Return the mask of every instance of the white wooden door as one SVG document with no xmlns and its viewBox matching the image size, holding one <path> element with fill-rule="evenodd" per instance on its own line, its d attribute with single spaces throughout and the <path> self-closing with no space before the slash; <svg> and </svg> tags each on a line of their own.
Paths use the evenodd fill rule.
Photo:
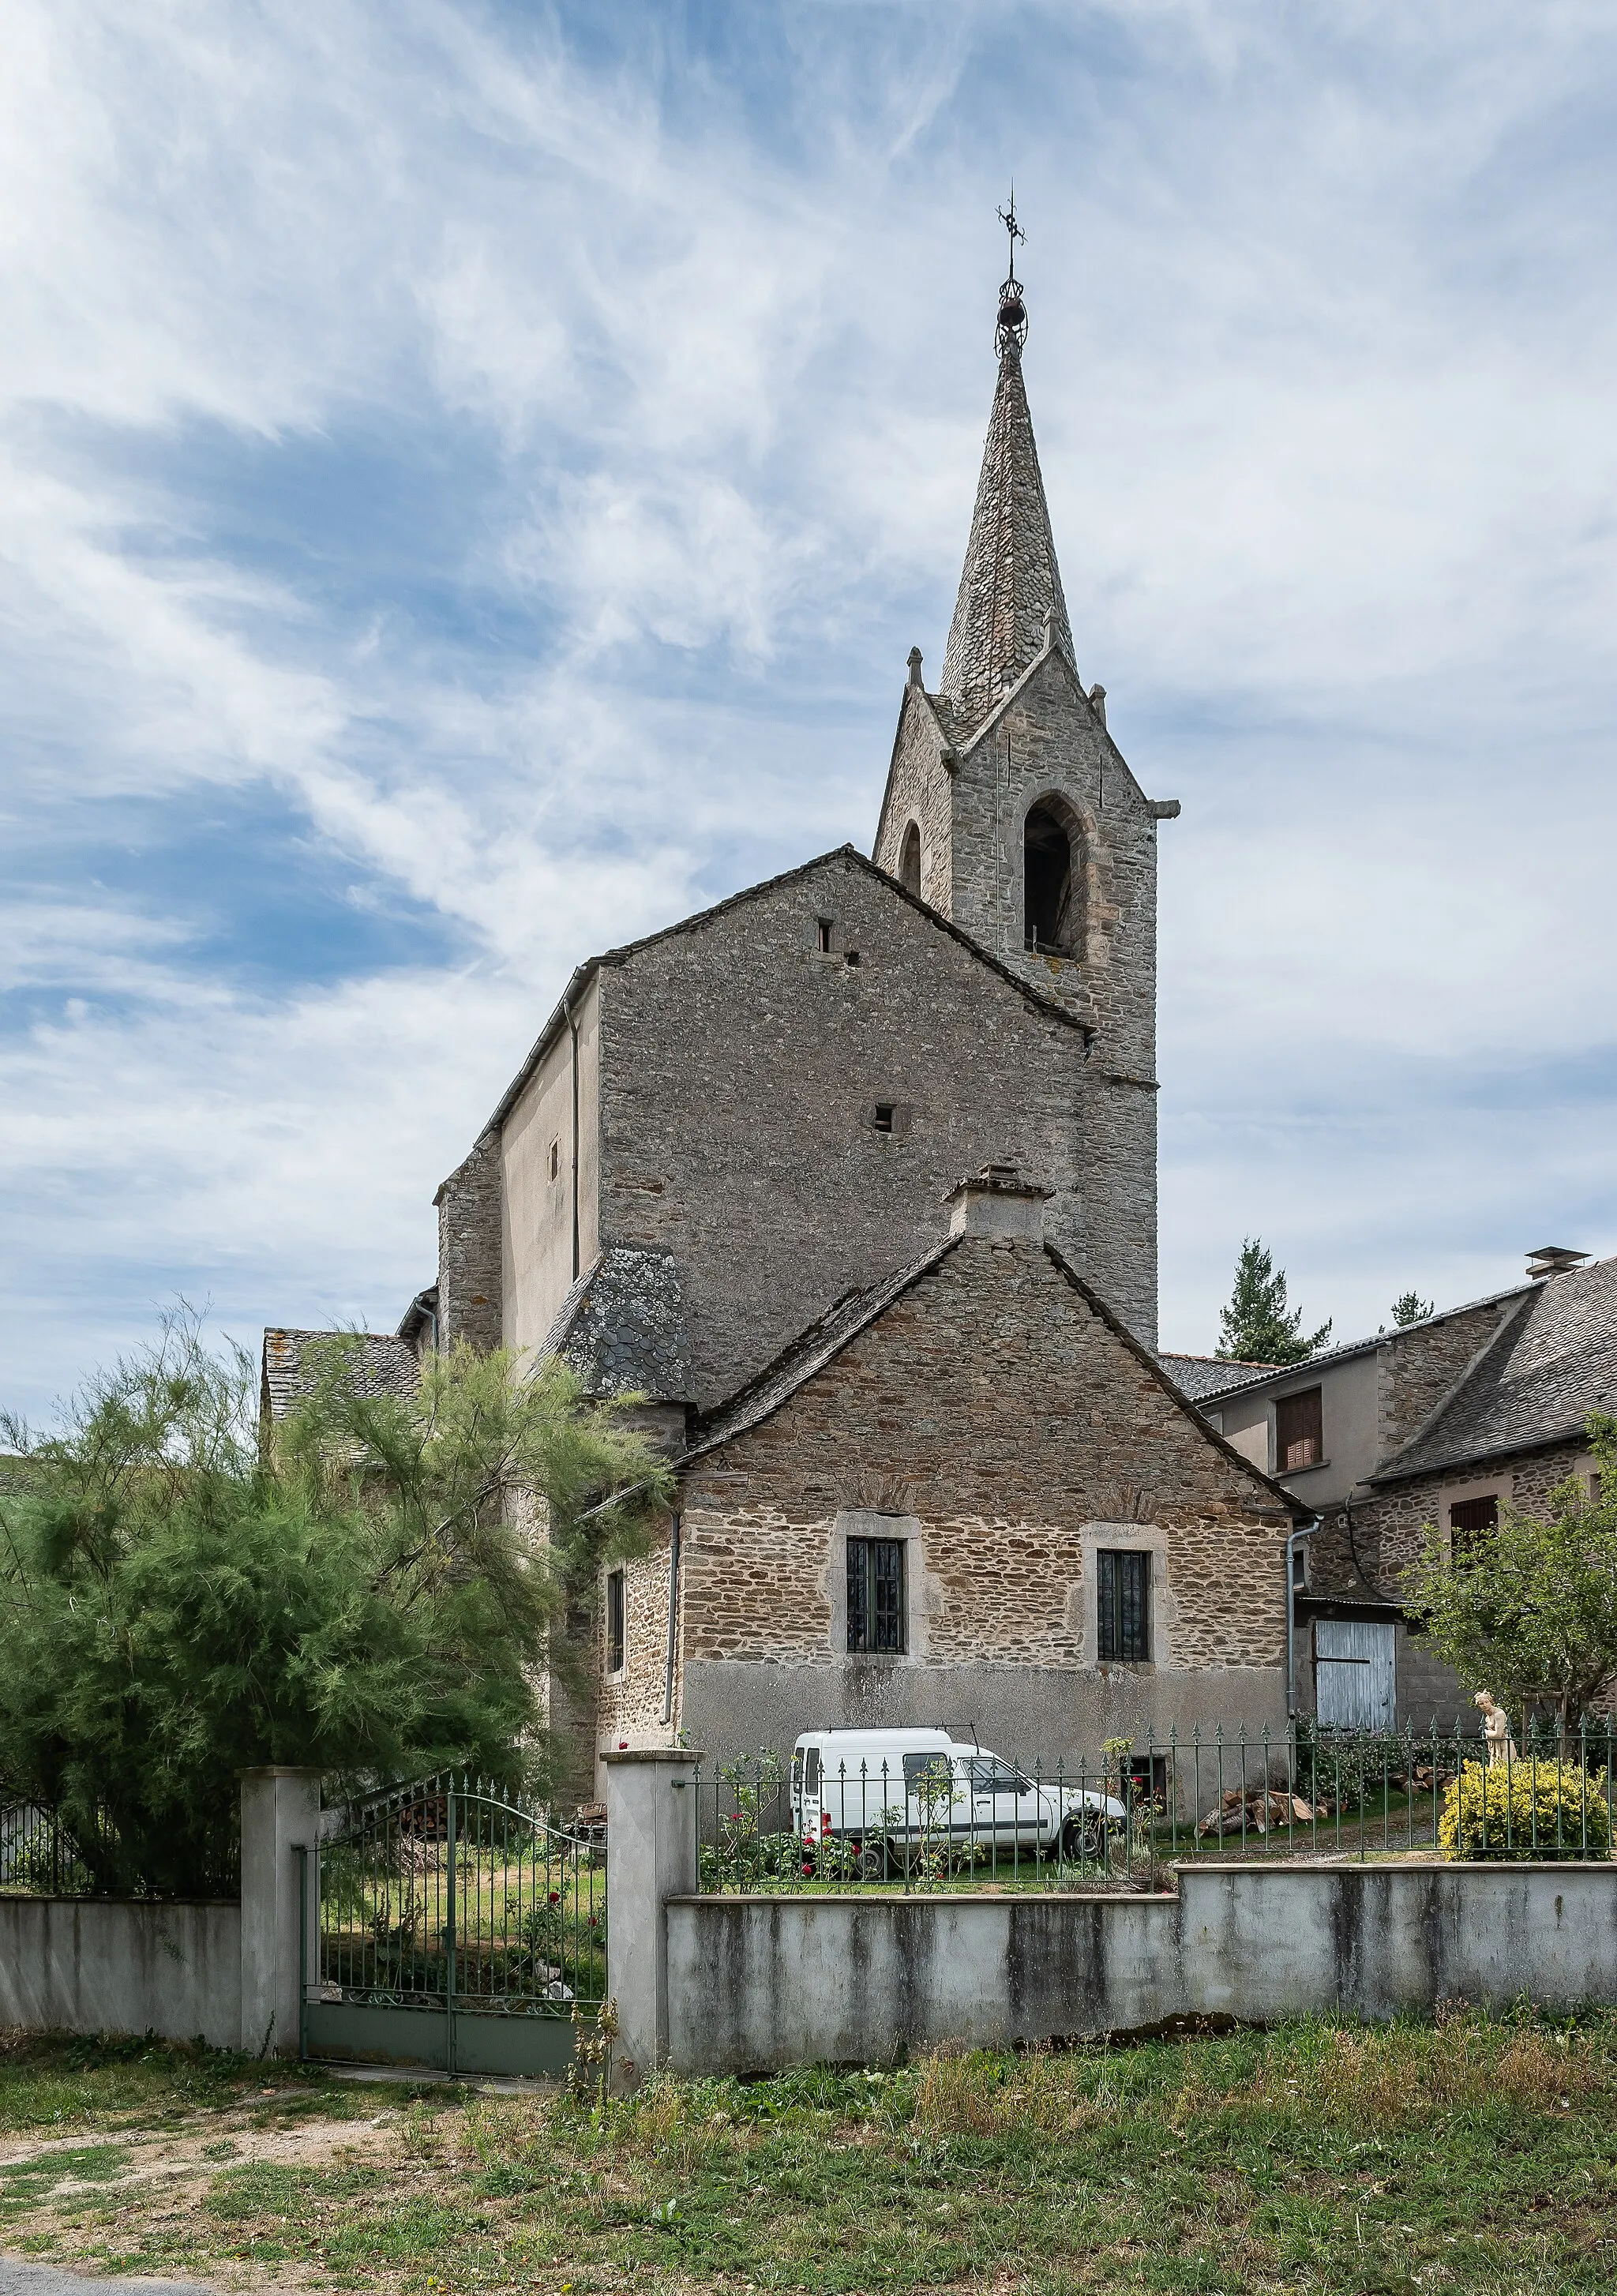
<svg viewBox="0 0 1617 2296">
<path fill-rule="evenodd" d="M 1319 1726 L 1365 1731 L 1391 1731 L 1395 1726 L 1396 1697 L 1394 1628 L 1391 1623 L 1320 1620 L 1315 1625 L 1317 1712 Z"/>
</svg>

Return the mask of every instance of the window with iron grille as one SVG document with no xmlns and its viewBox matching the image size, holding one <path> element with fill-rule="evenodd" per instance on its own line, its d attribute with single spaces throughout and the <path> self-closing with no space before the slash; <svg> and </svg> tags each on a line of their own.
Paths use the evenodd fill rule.
<svg viewBox="0 0 1617 2296">
<path fill-rule="evenodd" d="M 1276 1406 L 1276 1473 L 1284 1474 L 1323 1462 L 1322 1389 L 1317 1387 L 1277 1399 Z"/>
<path fill-rule="evenodd" d="M 1122 1550 L 1098 1551 L 1098 1655 L 1101 1660 L 1145 1661 L 1149 1659 L 1149 1605 L 1150 1555 L 1146 1552 Z"/>
<path fill-rule="evenodd" d="M 625 1576 L 621 1570 L 608 1573 L 606 1583 L 606 1667 L 609 1673 L 621 1672 L 625 1662 Z"/>
<path fill-rule="evenodd" d="M 1459 1564 L 1472 1559 L 1498 1526 L 1498 1500 L 1495 1493 L 1452 1503 L 1449 1508 L 1451 1560 Z"/>
<path fill-rule="evenodd" d="M 848 1650 L 851 1652 L 903 1652 L 907 1646 L 905 1584 L 905 1541 L 850 1538 L 847 1548 L 847 1595 Z"/>
</svg>

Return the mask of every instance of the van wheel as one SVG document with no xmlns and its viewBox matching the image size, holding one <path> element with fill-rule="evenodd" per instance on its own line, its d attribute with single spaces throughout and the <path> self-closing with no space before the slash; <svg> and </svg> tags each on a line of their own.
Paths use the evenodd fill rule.
<svg viewBox="0 0 1617 2296">
<path fill-rule="evenodd" d="M 866 1880 L 880 1880 L 886 1878 L 887 1864 L 885 1851 L 880 1845 L 866 1843 L 861 1847 L 857 1858 L 857 1869 L 860 1878 Z"/>
<path fill-rule="evenodd" d="M 1096 1861 L 1104 1857 L 1105 1837 L 1104 1824 L 1098 1816 L 1091 1814 L 1086 1816 L 1070 1816 L 1063 1824 L 1061 1839 L 1061 1848 L 1063 1857 L 1071 1862 Z"/>
</svg>

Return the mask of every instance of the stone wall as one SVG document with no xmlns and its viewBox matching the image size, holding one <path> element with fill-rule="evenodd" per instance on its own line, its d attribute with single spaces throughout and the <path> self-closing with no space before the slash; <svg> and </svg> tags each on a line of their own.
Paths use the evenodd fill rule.
<svg viewBox="0 0 1617 2296">
<path fill-rule="evenodd" d="M 502 1340 L 502 1204 L 499 1134 L 490 1129 L 480 1136 L 469 1155 L 439 1187 L 435 1200 L 439 1214 L 439 1345 L 445 1350 L 463 1341 L 485 1352 L 499 1347 Z"/>
<path fill-rule="evenodd" d="M 914 685 L 907 686 L 874 853 L 877 865 L 898 877 L 904 835 L 911 821 L 920 830 L 922 857 L 921 896 L 945 916 L 951 914 L 953 776 L 942 758 L 947 737 L 930 699 Z"/>
<path fill-rule="evenodd" d="M 1153 1369 L 1083 1297 L 1038 1241 L 967 1236 L 766 1420 L 692 1464 L 684 1493 L 684 1728 L 727 1751 L 785 1742 L 801 1729 L 839 1720 L 997 1720 L 1029 1759 L 1093 1758 L 1109 1727 L 1284 1726 L 1286 1520 L 1265 1483 L 1169 1394 Z M 845 1538 L 876 1520 L 907 1543 L 911 1651 L 904 1659 L 850 1658 L 845 1648 Z M 1095 1634 L 1096 1552 L 1102 1546 L 1145 1548 L 1153 1558 L 1153 1659 L 1143 1665 L 1099 1664 Z"/>
<path fill-rule="evenodd" d="M 1447 1531 L 1447 1502 L 1450 1496 L 1494 1489 L 1523 1513 L 1542 1513 L 1552 1489 L 1588 1459 L 1587 1445 L 1580 1439 L 1386 1486 L 1354 1511 L 1356 1526 L 1361 1526 L 1360 1549 L 1374 1548 L 1377 1577 L 1383 1591 L 1395 1600 L 1405 1572 L 1418 1561 L 1428 1524 Z"/>
<path fill-rule="evenodd" d="M 1051 1226 L 1074 1241 L 1089 1231 L 1080 1152 L 1081 1032 L 1022 993 L 853 856 L 835 856 L 634 951 L 611 972 L 602 996 L 601 1230 L 603 1243 L 668 1248 L 677 1264 L 688 1317 L 694 1399 L 708 1406 L 737 1388 L 849 1287 L 874 1283 L 947 1233 L 946 1191 L 987 1161 L 1013 1163 L 1055 1191 Z M 874 1128 L 877 1103 L 895 1108 L 892 1132 Z M 830 920 L 832 952 L 817 949 L 819 919 Z"/>
</svg>

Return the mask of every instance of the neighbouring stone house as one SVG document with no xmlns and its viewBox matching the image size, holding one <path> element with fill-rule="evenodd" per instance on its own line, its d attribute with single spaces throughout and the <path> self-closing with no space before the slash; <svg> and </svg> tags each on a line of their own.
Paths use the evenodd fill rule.
<svg viewBox="0 0 1617 2296">
<path fill-rule="evenodd" d="M 997 387 L 959 593 L 936 692 L 912 650 L 871 860 L 845 846 L 578 969 L 466 1157 L 439 1189 L 439 1270 L 382 1350 L 390 1365 L 461 1342 L 567 1357 L 594 1393 L 642 1395 L 648 1424 L 680 1466 L 685 1499 L 661 1556 L 601 1584 L 595 1628 L 602 1670 L 594 1746 L 681 1731 L 733 1752 L 836 1714 L 959 1708 L 1051 1757 L 1117 1729 L 1284 1722 L 1288 1499 L 1189 1410 L 1148 1352 L 1156 1345 L 1156 829 L 1178 806 L 1146 799 L 1107 729 L 1104 693 L 1079 678 L 1022 374 L 1025 309 L 1009 291 L 1001 300 Z M 903 1577 L 903 1647 L 872 1652 L 848 1644 L 848 1539 L 886 1549 L 885 1617 Z M 271 1420 L 296 1391 L 300 1333 L 267 1334 L 265 1406 Z M 1038 1204 L 1038 1231 L 955 1232 L 960 1203 Z M 955 1193 L 963 1173 L 1020 1173 L 1016 1186 Z M 1097 1640 L 1103 1569 L 1117 1632 Z"/>
<path fill-rule="evenodd" d="M 1617 1259 L 1582 1266 L 1583 1255 L 1551 1247 L 1532 1255 L 1524 1284 L 1283 1369 L 1168 1356 L 1162 1360 L 1215 1429 L 1309 1507 L 1312 1529 L 1298 1545 L 1299 1703 L 1330 1721 L 1450 1726 L 1473 1689 L 1434 1660 L 1398 1601 L 1400 1577 L 1420 1554 L 1428 1525 L 1457 1549 L 1489 1532 L 1502 1504 L 1538 1509 L 1557 1483 L 1595 1472 L 1585 1430 L 1589 1411 L 1617 1409 Z"/>
</svg>

